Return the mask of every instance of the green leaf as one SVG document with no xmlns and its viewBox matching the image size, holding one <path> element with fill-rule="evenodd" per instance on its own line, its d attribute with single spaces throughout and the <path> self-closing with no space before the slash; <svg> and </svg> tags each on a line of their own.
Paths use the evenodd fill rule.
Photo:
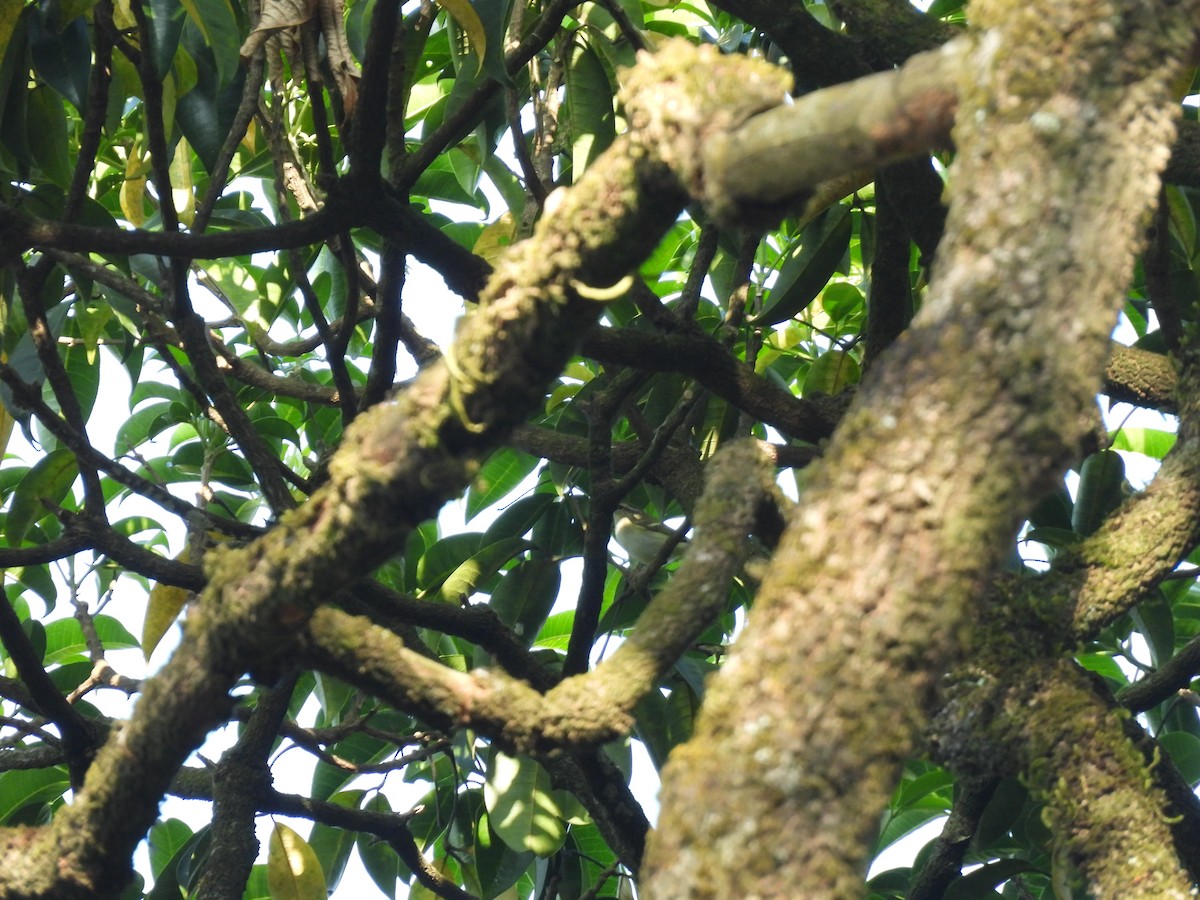
<svg viewBox="0 0 1200 900">
<path fill-rule="evenodd" d="M 991 847 L 1001 840 L 1011 830 L 1029 799 L 1029 792 L 1016 778 L 1006 778 L 999 783 L 980 818 L 973 840 L 973 847 L 980 850 Z"/>
<path fill-rule="evenodd" d="M 213 51 L 218 75 L 218 84 L 223 87 L 230 83 L 239 65 L 239 51 L 241 40 L 234 11 L 227 0 L 181 0 L 189 20 L 201 33 L 207 46 Z"/>
<path fill-rule="evenodd" d="M 1024 859 L 1002 859 L 995 862 L 988 863 L 957 879 L 950 884 L 943 895 L 946 900 L 983 900 L 988 897 L 1000 897 L 995 889 L 1005 882 L 1022 873 L 1032 871 L 1036 868 L 1032 863 Z"/>
<path fill-rule="evenodd" d="M 378 737 L 359 732 L 352 734 L 328 747 L 328 752 L 351 763 L 360 765 L 378 762 L 394 750 L 392 745 Z M 356 777 L 355 773 L 344 768 L 319 760 L 314 771 L 312 787 L 312 795 L 315 799 L 324 800 L 335 794 Z"/>
<path fill-rule="evenodd" d="M 583 548 L 583 530 L 580 522 L 566 502 L 557 499 L 533 526 L 532 540 L 545 553 L 555 558 L 564 558 L 581 555 Z"/>
<path fill-rule="evenodd" d="M 421 557 L 415 572 L 417 589 L 423 593 L 427 593 L 439 587 L 451 573 L 477 552 L 481 546 L 482 535 L 478 533 L 462 533 L 439 540 L 427 549 Z"/>
<path fill-rule="evenodd" d="M 151 36 L 151 46 L 154 58 L 155 70 L 161 79 L 169 71 L 175 56 L 186 19 L 186 11 L 184 5 L 178 0 L 149 0 L 148 5 L 149 21 Z"/>
<path fill-rule="evenodd" d="M 450 14 L 461 29 L 474 52 L 477 59 L 481 61 L 485 58 L 487 49 L 487 36 L 482 22 L 478 14 L 473 8 L 470 0 L 437 0 L 438 4 Z"/>
<path fill-rule="evenodd" d="M 192 877 L 208 856 L 211 840 L 208 826 L 204 826 L 194 834 L 186 842 L 170 859 L 155 882 L 153 890 L 147 894 L 146 900 L 183 900 L 184 896 L 180 888 L 188 886 Z"/>
<path fill-rule="evenodd" d="M 38 14 L 29 17 L 29 46 L 34 69 L 43 80 L 83 113 L 87 96 L 91 61 L 91 51 L 87 23 L 83 17 L 79 17 L 58 32 L 54 32 L 49 8 L 53 4 L 43 4 L 38 6 Z"/>
<path fill-rule="evenodd" d="M 46 648 L 45 665 L 60 664 L 74 659 L 87 657 L 88 649 L 79 622 L 73 618 L 57 620 L 46 626 Z M 138 640 L 116 618 L 101 614 L 93 617 L 93 622 L 98 638 L 106 651 L 139 648 Z"/>
<path fill-rule="evenodd" d="M 645 695 L 637 704 L 634 711 L 636 735 L 645 747 L 656 769 L 661 770 L 673 745 L 668 734 L 667 723 L 667 700 L 657 689 Z"/>
<path fill-rule="evenodd" d="M 561 580 L 558 564 L 551 560 L 541 559 L 522 560 L 504 576 L 492 594 L 489 605 L 528 647 L 538 635 L 558 596 Z"/>
<path fill-rule="evenodd" d="M 207 171 L 211 173 L 215 166 L 225 137 L 230 131 L 239 106 L 246 73 L 245 67 L 236 66 L 230 83 L 224 82 L 214 51 L 206 46 L 198 28 L 190 24 L 183 31 L 183 44 L 196 66 L 196 84 L 192 89 L 178 97 L 175 108 L 174 120 Z"/>
<path fill-rule="evenodd" d="M 1071 527 L 1072 512 L 1074 503 L 1068 491 L 1065 486 L 1060 485 L 1057 489 L 1043 499 L 1028 519 L 1035 528 L 1049 527 L 1069 531 Z"/>
<path fill-rule="evenodd" d="M 815 393 L 822 393 L 833 396 L 847 387 L 857 384 L 861 377 L 861 368 L 859 364 L 849 352 L 841 349 L 831 349 L 818 358 L 811 366 L 804 382 L 803 395 L 807 397 Z"/>
<path fill-rule="evenodd" d="M 524 497 L 510 504 L 489 527 L 485 533 L 484 542 L 491 543 L 502 537 L 522 537 L 529 532 L 555 501 L 553 493 L 541 492 Z"/>
<path fill-rule="evenodd" d="M 57 185 L 65 189 L 70 185 L 72 169 L 68 155 L 69 144 L 66 116 L 61 99 L 45 86 L 38 85 L 29 90 L 27 97 L 27 133 L 30 151 L 43 173 Z"/>
<path fill-rule="evenodd" d="M 6 574 L 18 583 L 12 587 L 24 587 L 36 594 L 42 599 L 45 605 L 47 614 L 55 608 L 57 596 L 57 589 L 54 579 L 50 574 L 48 564 L 8 568 Z"/>
<path fill-rule="evenodd" d="M 599 57 L 587 43 L 577 42 L 566 71 L 568 119 L 570 127 L 572 155 L 572 176 L 576 182 L 585 170 L 615 139 L 615 116 L 613 105 L 615 90 Z"/>
<path fill-rule="evenodd" d="M 152 875 L 157 881 L 168 864 L 193 836 L 192 828 L 180 820 L 172 818 L 158 821 L 150 830 L 147 840 Z"/>
<path fill-rule="evenodd" d="M 1173 731 L 1160 735 L 1159 743 L 1169 756 L 1184 779 L 1189 785 L 1194 786 L 1200 783 L 1200 737 L 1183 731 Z"/>
<path fill-rule="evenodd" d="M 1088 457 L 1081 466 L 1079 483 L 1072 515 L 1072 527 L 1077 533 L 1086 536 L 1095 532 L 1106 518 L 1124 499 L 1124 480 L 1125 470 L 1124 461 L 1120 454 L 1112 450 L 1102 450 Z"/>
<path fill-rule="evenodd" d="M 11 816 L 30 805 L 47 803 L 62 797 L 71 786 L 66 768 L 62 766 L 40 769 L 19 769 L 0 773 L 0 824 L 8 824 Z"/>
<path fill-rule="evenodd" d="M 270 838 L 268 853 L 268 881 L 272 897 L 276 900 L 326 900 L 327 894 L 325 878 L 318 860 L 312 849 L 300 835 L 284 824 L 276 822 Z"/>
<path fill-rule="evenodd" d="M 0 48 L 4 48 L 4 51 L 0 51 L 0 59 L 3 59 L 5 54 L 11 46 L 10 42 L 14 35 L 24 6 L 24 0 L 0 0 Z M 0 94 L 3 94 L 7 83 L 0 78 Z"/>
<path fill-rule="evenodd" d="M 269 881 L 268 865 L 259 863 L 252 866 L 250 874 L 244 891 L 241 900 L 278 900 L 271 892 Z"/>
<path fill-rule="evenodd" d="M 484 898 L 497 898 L 517 882 L 535 860 L 535 855 L 530 851 L 520 851 L 510 848 L 492 829 L 489 816 L 484 812 L 476 829 L 475 855 L 477 872 Z"/>
<path fill-rule="evenodd" d="M 165 428 L 174 423 L 171 417 L 172 402 L 162 401 L 142 408 L 131 414 L 118 429 L 115 441 L 115 450 L 118 455 L 123 455 L 158 435 Z"/>
<path fill-rule="evenodd" d="M 949 809 L 954 780 L 952 776 L 943 769 L 925 764 L 916 763 L 910 765 L 909 769 L 897 789 L 891 805 L 893 809 L 900 810 L 918 805 L 945 810 Z M 926 771 L 919 770 L 923 764 Z"/>
<path fill-rule="evenodd" d="M 490 456 L 480 469 L 467 493 L 466 502 L 466 521 L 470 520 L 481 511 L 500 500 L 510 492 L 534 470 L 540 462 L 539 458 L 517 450 L 503 448 Z"/>
<path fill-rule="evenodd" d="M 395 852 L 385 841 L 373 835 L 364 833 L 358 836 L 357 847 L 360 859 L 372 880 L 386 897 L 394 897 L 396 893 L 396 883 L 399 878 L 409 879 L 411 874 Z M 374 792 L 361 807 L 372 812 L 391 813 L 391 808 L 386 796 Z"/>
<path fill-rule="evenodd" d="M 1174 445 L 1177 439 L 1176 433 L 1157 429 L 1134 427 L 1122 427 L 1114 436 L 1111 449 L 1141 453 L 1155 459 L 1162 460 Z"/>
<path fill-rule="evenodd" d="M 19 547 L 31 527 L 54 514 L 56 509 L 62 505 L 79 473 L 75 455 L 65 448 L 50 452 L 34 466 L 16 488 L 7 517 L 5 532 L 9 546 Z"/>
<path fill-rule="evenodd" d="M 827 286 L 822 293 L 821 298 L 822 307 L 834 322 L 846 320 L 862 312 L 865 306 L 865 299 L 859 288 L 847 282 L 837 282 Z"/>
<path fill-rule="evenodd" d="M 768 293 L 763 310 L 748 323 L 758 326 L 772 325 L 794 317 L 806 307 L 824 287 L 846 254 L 852 233 L 852 216 L 850 207 L 839 204 L 815 219 L 803 229 L 799 244 L 790 251 L 779 270 L 776 281 Z"/>
<path fill-rule="evenodd" d="M 1164 192 L 1168 208 L 1170 228 L 1178 240 L 1186 258 L 1191 259 L 1195 254 L 1197 247 L 1197 226 L 1194 212 L 1187 196 L 1179 187 L 1172 185 L 1164 185 Z"/>
<path fill-rule="evenodd" d="M 324 872 L 328 890 L 332 892 L 336 890 L 355 845 L 355 834 L 343 828 L 335 827 L 318 822 L 314 824 L 308 842 Z M 351 790 L 338 793 L 329 798 L 330 802 L 349 809 L 357 809 L 365 791 L 359 790 Z"/>
<path fill-rule="evenodd" d="M 1161 593 L 1157 592 L 1152 594 L 1130 611 L 1130 616 L 1136 628 L 1146 640 L 1151 657 L 1152 664 L 1156 667 L 1161 666 L 1174 656 L 1176 635 L 1174 618 L 1169 605 Z"/>
<path fill-rule="evenodd" d="M 459 603 L 467 599 L 508 562 L 516 556 L 531 548 L 532 544 L 520 538 L 505 538 L 495 543 L 481 547 L 480 551 L 459 565 L 454 571 L 449 574 L 440 587 L 438 599 L 446 602 Z"/>
<path fill-rule="evenodd" d="M 553 789 L 549 776 L 537 762 L 525 756 L 512 757 L 493 749 L 484 790 L 485 801 L 492 829 L 511 849 L 530 851 L 545 858 L 563 846 L 566 834 L 566 826 L 559 807 L 553 796 Z"/>
<path fill-rule="evenodd" d="M 1073 530 L 1050 527 L 1043 527 L 1031 530 L 1025 535 L 1025 540 L 1040 543 L 1052 549 L 1061 549 L 1078 543 L 1083 537 Z"/>
<path fill-rule="evenodd" d="M 873 856 L 877 855 L 900 839 L 916 830 L 930 821 L 946 815 L 947 809 L 912 807 L 887 816 L 882 830 L 877 840 Z"/>
<path fill-rule="evenodd" d="M 1112 684 L 1115 691 L 1129 685 L 1129 679 L 1119 663 L 1114 659 L 1112 653 L 1107 652 L 1081 653 L 1076 656 L 1078 663 L 1089 671 L 1095 672 L 1103 677 Z"/>
<path fill-rule="evenodd" d="M 67 348 L 63 362 L 85 422 L 89 419 L 99 392 L 100 380 L 100 356 L 89 353 L 86 347 L 74 345 Z"/>
</svg>

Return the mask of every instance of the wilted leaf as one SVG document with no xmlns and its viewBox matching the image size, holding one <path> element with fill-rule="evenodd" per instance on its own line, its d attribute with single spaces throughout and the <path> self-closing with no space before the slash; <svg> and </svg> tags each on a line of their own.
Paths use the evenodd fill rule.
<svg viewBox="0 0 1200 900">
<path fill-rule="evenodd" d="M 357 103 L 357 85 L 361 74 L 357 64 L 350 50 L 345 31 L 344 0 L 318 0 L 322 32 L 325 38 L 328 62 L 343 102 L 343 115 L 347 120 L 352 116 Z"/>
<path fill-rule="evenodd" d="M 309 21 L 316 9 L 316 0 L 267 0 L 262 7 L 262 12 L 256 26 L 240 47 L 239 54 L 243 62 L 248 61 L 261 47 L 272 33 Z"/>
</svg>

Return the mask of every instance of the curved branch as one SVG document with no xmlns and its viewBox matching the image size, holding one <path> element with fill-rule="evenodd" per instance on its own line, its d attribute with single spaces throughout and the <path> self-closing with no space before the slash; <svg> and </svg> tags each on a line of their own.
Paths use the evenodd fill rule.
<svg viewBox="0 0 1200 900">
<path fill-rule="evenodd" d="M 830 436 L 840 419 L 848 398 L 802 399 L 756 374 L 751 367 L 733 357 L 718 341 L 694 327 L 686 327 L 675 333 L 663 334 L 631 329 L 617 329 L 598 327 L 588 332 L 581 349 L 584 354 L 604 363 L 618 363 L 635 368 L 674 372 L 694 378 L 714 394 L 749 414 L 775 427 L 788 436 L 814 443 Z"/>
<path fill-rule="evenodd" d="M 394 633 L 329 607 L 315 612 L 310 624 L 305 655 L 314 667 L 327 671 L 443 728 L 468 726 L 518 751 L 536 754 L 591 747 L 629 732 L 634 708 L 707 627 L 727 602 L 726 587 L 749 551 L 748 539 L 759 506 L 776 493 L 769 468 L 753 442 L 738 442 L 727 447 L 710 465 L 710 482 L 697 508 L 695 532 L 679 568 L 666 587 L 655 596 L 624 643 L 590 673 L 570 677 L 544 694 L 524 682 L 490 670 L 462 673 L 409 648 Z"/>
</svg>

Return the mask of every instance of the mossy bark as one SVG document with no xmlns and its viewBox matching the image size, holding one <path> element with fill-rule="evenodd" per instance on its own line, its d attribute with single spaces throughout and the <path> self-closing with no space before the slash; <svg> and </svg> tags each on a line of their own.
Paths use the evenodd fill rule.
<svg viewBox="0 0 1200 900">
<path fill-rule="evenodd" d="M 1115 318 L 1173 135 L 1169 82 L 1191 41 L 1191 7 L 1077 0 L 1048 7 L 1006 0 L 972 3 L 976 50 L 962 66 L 947 233 L 928 298 L 912 328 L 878 362 L 814 472 L 735 652 L 711 685 L 694 739 L 676 751 L 665 770 L 661 819 L 648 849 L 643 886 L 654 897 L 860 897 L 868 844 L 901 766 L 929 717 L 938 678 L 959 654 L 971 603 L 1003 556 L 1039 493 L 1059 477 L 1088 431 Z"/>
</svg>

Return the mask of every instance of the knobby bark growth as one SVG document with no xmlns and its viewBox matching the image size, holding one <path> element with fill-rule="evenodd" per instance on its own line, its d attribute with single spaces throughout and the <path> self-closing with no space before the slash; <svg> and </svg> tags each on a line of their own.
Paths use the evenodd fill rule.
<svg viewBox="0 0 1200 900">
<path fill-rule="evenodd" d="M 813 473 L 734 654 L 710 687 L 695 738 L 674 754 L 664 774 L 663 809 L 643 873 L 652 896 L 859 896 L 869 839 L 900 770 L 935 708 L 937 679 L 963 650 L 969 616 L 1036 499 L 1080 451 L 1107 356 L 1107 344 L 1173 137 L 1171 83 L 1194 38 L 1188 12 L 1178 7 L 1088 3 L 1060 4 L 1052 12 L 1021 3 L 973 3 L 974 34 L 959 75 L 954 162 L 948 175 L 949 217 L 929 295 L 915 322 L 870 374 Z M 1173 860 L 1144 884 L 1142 896 L 1186 895 L 1190 881 Z M 696 814 L 695 796 L 730 798 Z"/>
</svg>

